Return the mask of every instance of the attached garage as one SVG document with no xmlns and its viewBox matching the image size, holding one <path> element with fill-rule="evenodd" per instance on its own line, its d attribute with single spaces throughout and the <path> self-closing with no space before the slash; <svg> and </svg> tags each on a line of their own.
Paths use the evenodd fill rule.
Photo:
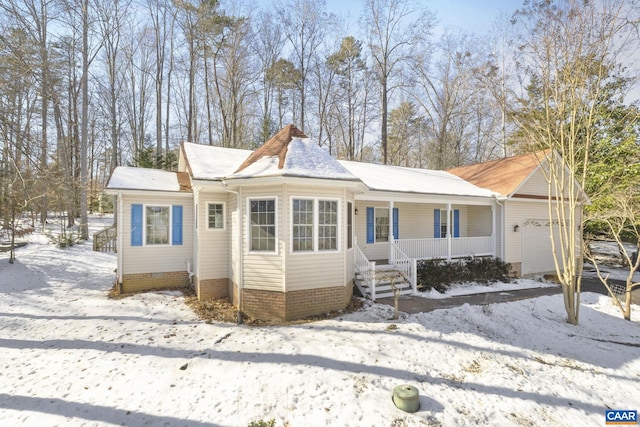
<svg viewBox="0 0 640 427">
<path fill-rule="evenodd" d="M 547 273 L 555 271 L 555 266 L 550 235 L 551 229 L 551 222 L 547 219 L 526 219 L 522 224 L 522 230 L 521 235 L 522 241 L 521 274 L 524 276 L 534 274 Z M 558 242 L 559 236 L 559 225 L 557 221 L 554 221 L 553 227 L 555 241 Z"/>
</svg>

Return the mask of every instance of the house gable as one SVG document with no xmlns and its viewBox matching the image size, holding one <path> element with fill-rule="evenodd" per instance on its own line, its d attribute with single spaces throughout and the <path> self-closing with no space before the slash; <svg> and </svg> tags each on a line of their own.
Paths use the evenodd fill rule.
<svg viewBox="0 0 640 427">
<path fill-rule="evenodd" d="M 512 196 L 519 190 L 528 179 L 537 172 L 542 163 L 546 161 L 549 150 L 532 153 L 470 165 L 455 167 L 447 171 L 479 187 L 488 189 L 504 196 Z"/>
</svg>

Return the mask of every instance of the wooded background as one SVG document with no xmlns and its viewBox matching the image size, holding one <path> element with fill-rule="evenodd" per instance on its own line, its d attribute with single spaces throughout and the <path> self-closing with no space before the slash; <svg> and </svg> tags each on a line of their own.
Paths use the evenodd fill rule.
<svg viewBox="0 0 640 427">
<path fill-rule="evenodd" d="M 123 165 L 175 169 L 179 141 L 253 150 L 288 122 L 295 124 L 336 158 L 425 168 L 444 169 L 554 145 L 547 142 L 571 127 L 579 144 L 586 128 L 598 130 L 586 151 L 602 154 L 604 142 L 611 153 L 627 142 L 617 159 L 631 165 L 638 162 L 638 124 L 633 92 L 637 87 L 638 10 L 636 1 L 526 1 L 513 16 L 497 18 L 491 33 L 480 35 L 435 27 L 437 17 L 421 4 L 403 0 L 363 0 L 362 17 L 347 22 L 327 11 L 323 0 L 274 1 L 272 7 L 257 7 L 250 2 L 193 0 L 4 0 L 0 5 L 0 219 L 6 224 L 26 211 L 43 221 L 48 211 L 66 212 L 70 226 L 79 218 L 84 226 L 88 211 L 108 208 L 111 202 L 101 192 L 114 166 Z M 569 103 L 597 108 L 568 108 Z M 601 155 L 598 165 L 613 158 Z M 581 120 L 596 113 L 596 120 Z"/>
</svg>

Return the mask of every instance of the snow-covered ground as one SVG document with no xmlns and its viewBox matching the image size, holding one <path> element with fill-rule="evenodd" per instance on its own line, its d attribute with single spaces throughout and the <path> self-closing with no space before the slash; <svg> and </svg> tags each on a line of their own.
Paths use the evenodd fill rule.
<svg viewBox="0 0 640 427">
<path fill-rule="evenodd" d="M 54 248 L 43 236 L 33 234 L 28 245 L 18 250 L 16 264 L 8 265 L 8 253 L 0 253 L 0 426 L 55 426 L 125 425 L 130 426 L 247 426 L 251 421 L 275 419 L 275 426 L 473 426 L 477 425 L 568 426 L 604 425 L 605 408 L 640 410 L 640 323 L 624 321 L 605 295 L 584 294 L 579 327 L 566 324 L 561 295 L 487 306 L 464 306 L 390 320 L 392 307 L 367 303 L 362 311 L 315 323 L 273 327 L 252 327 L 199 321 L 177 292 L 145 293 L 117 300 L 106 298 L 114 278 L 115 256 L 91 251 L 91 242 L 65 249 Z M 414 414 L 403 413 L 392 404 L 393 387 L 409 383 L 420 391 L 420 410 Z M 633 318 L 640 317 L 640 307 L 634 306 Z"/>
</svg>

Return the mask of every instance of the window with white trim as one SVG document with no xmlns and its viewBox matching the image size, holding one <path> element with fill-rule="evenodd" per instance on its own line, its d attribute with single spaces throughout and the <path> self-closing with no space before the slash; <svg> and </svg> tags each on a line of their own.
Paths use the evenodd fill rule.
<svg viewBox="0 0 640 427">
<path fill-rule="evenodd" d="M 296 198 L 292 198 L 291 211 L 291 224 L 292 228 L 291 235 L 292 252 L 306 252 L 336 250 L 338 249 L 338 200 Z"/>
<path fill-rule="evenodd" d="M 168 206 L 146 206 L 145 212 L 146 236 L 146 245 L 169 245 L 170 227 L 170 211 Z"/>
<path fill-rule="evenodd" d="M 276 212 L 275 207 L 276 203 L 275 199 L 249 199 L 250 219 L 250 228 L 249 233 L 250 245 L 251 251 L 276 252 Z"/>
<path fill-rule="evenodd" d="M 318 211 L 319 215 L 318 220 L 318 251 L 329 250 L 337 250 L 338 205 L 338 201 L 322 200 L 318 200 Z"/>
<path fill-rule="evenodd" d="M 207 203 L 208 225 L 208 229 L 224 229 L 224 203 Z"/>
<path fill-rule="evenodd" d="M 310 199 L 293 199 L 292 214 L 292 251 L 313 251 L 314 249 L 313 233 L 314 225 L 314 200 Z"/>
</svg>

